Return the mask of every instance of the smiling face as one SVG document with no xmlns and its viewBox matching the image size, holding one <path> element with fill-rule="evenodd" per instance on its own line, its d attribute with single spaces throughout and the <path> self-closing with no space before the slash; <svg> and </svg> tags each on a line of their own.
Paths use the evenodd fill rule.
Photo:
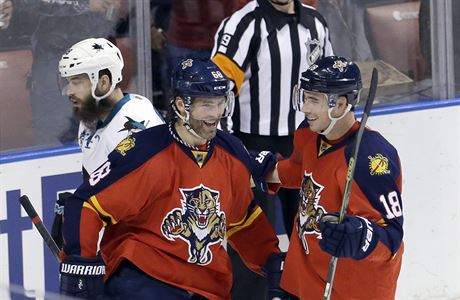
<svg viewBox="0 0 460 300">
<path fill-rule="evenodd" d="M 217 126 L 219 122 L 223 115 L 226 105 L 226 101 L 225 97 L 199 97 L 194 99 L 190 108 L 190 117 L 189 122 L 191 127 L 199 136 L 208 141 L 215 137 L 217 130 Z"/>
<path fill-rule="evenodd" d="M 319 133 L 327 128 L 331 121 L 328 115 L 328 111 L 329 107 L 327 101 L 327 94 L 323 93 L 307 91 L 303 91 L 304 102 L 301 111 L 304 113 L 310 128 L 314 132 Z"/>
<path fill-rule="evenodd" d="M 303 95 L 301 111 L 304 113 L 310 128 L 313 132 L 325 135 L 327 139 L 334 140 L 341 137 L 351 128 L 355 121 L 354 113 L 350 110 L 352 105 L 349 105 L 345 96 L 340 96 L 333 94 L 329 94 L 302 90 Z M 329 103 L 331 103 L 331 108 Z"/>
</svg>

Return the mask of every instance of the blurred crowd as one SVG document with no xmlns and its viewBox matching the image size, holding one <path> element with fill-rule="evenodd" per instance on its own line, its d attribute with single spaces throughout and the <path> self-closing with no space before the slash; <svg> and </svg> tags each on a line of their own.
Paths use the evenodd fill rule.
<svg viewBox="0 0 460 300">
<path fill-rule="evenodd" d="M 133 1 L 110 0 L 0 0 L 0 78 L 3 82 L 2 89 L 6 91 L 1 100 L 11 110 L 0 113 L 0 151 L 36 146 L 41 148 L 60 145 L 75 141 L 77 125 L 72 116 L 71 108 L 59 89 L 56 80 L 58 59 L 68 47 L 78 41 L 92 36 L 105 37 L 120 47 L 126 60 L 122 88 L 136 91 L 137 69 L 136 61 L 137 55 L 135 30 L 138 22 Z M 430 98 L 431 77 L 430 18 L 428 0 L 416 1 L 381 0 L 302 0 L 304 4 L 315 7 L 324 17 L 330 29 L 330 37 L 335 54 L 344 56 L 359 62 L 382 60 L 397 69 L 415 83 L 414 87 L 395 97 L 413 100 L 419 98 Z M 217 0 L 150 0 L 151 13 L 150 28 L 152 68 L 152 89 L 151 100 L 156 108 L 165 113 L 168 106 L 170 89 L 169 76 L 172 66 L 185 57 L 209 58 L 215 43 L 214 36 L 223 20 L 246 4 L 248 0 L 221 1 Z M 391 43 L 386 42 L 387 37 L 378 29 L 380 24 L 372 19 L 375 14 L 375 19 L 397 23 L 388 25 L 390 31 L 400 26 L 401 35 L 390 38 Z M 458 50 L 459 38 L 454 36 L 454 47 Z M 12 127 L 21 129 L 21 135 L 12 132 Z M 397 21 L 391 11 L 401 12 Z M 455 68 L 455 76 L 459 78 L 460 68 Z M 460 51 L 454 51 L 457 61 Z M 457 25 L 459 17 L 452 20 Z M 458 1 L 452 4 L 458 7 Z M 4 86 L 8 81 L 8 89 Z"/>
</svg>

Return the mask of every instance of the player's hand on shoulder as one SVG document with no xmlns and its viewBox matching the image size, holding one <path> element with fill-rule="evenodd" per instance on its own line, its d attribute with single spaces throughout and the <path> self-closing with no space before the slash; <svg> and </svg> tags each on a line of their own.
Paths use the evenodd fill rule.
<svg viewBox="0 0 460 300">
<path fill-rule="evenodd" d="M 108 299 L 104 295 L 104 283 L 103 279 L 105 274 L 105 265 L 100 257 L 91 258 L 87 258 L 75 255 L 70 255 L 65 257 L 60 266 L 60 293 L 67 296 L 85 299 L 99 299 L 97 300 Z"/>
<path fill-rule="evenodd" d="M 367 219 L 362 217 L 351 215 L 346 215 L 341 224 L 338 223 L 339 217 L 339 213 L 330 213 L 323 215 L 319 223 L 319 227 L 321 232 L 321 239 L 319 242 L 321 249 L 333 256 L 340 258 L 347 258 L 362 259 L 368 256 L 375 248 L 379 239 L 376 225 Z"/>
</svg>

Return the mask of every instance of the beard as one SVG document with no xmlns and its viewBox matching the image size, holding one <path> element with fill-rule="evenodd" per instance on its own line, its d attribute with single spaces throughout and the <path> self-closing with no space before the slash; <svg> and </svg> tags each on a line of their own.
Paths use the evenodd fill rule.
<svg viewBox="0 0 460 300">
<path fill-rule="evenodd" d="M 108 103 L 107 99 L 103 99 L 98 102 L 97 100 L 90 95 L 83 101 L 81 107 L 73 107 L 73 115 L 78 119 L 83 122 L 87 124 L 94 124 L 98 121 L 101 114 L 110 110 L 111 108 Z"/>
<path fill-rule="evenodd" d="M 208 141 L 212 139 L 216 136 L 217 130 L 218 119 L 216 122 L 217 124 L 213 125 L 209 125 L 204 122 L 205 121 L 194 119 L 190 116 L 189 122 L 191 127 L 199 136 Z"/>
</svg>

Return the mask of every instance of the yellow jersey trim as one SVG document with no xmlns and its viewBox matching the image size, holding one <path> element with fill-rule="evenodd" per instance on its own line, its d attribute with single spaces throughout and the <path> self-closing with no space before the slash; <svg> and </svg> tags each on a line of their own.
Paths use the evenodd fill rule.
<svg viewBox="0 0 460 300">
<path fill-rule="evenodd" d="M 95 196 L 90 197 L 90 201 L 91 203 L 98 212 L 101 215 L 110 219 L 112 224 L 116 224 L 117 222 L 117 220 L 110 214 L 103 209 Z"/>
<path fill-rule="evenodd" d="M 251 215 L 246 219 L 241 222 L 240 222 L 236 224 L 241 224 L 243 225 L 238 225 L 235 227 L 231 229 L 226 233 L 226 237 L 227 239 L 231 237 L 230 236 L 242 229 L 251 225 L 258 216 L 262 213 L 262 209 L 259 207 L 257 207 L 257 209 L 253 211 Z"/>
<path fill-rule="evenodd" d="M 83 207 L 86 208 L 90 209 L 91 210 L 96 214 L 99 216 L 99 214 L 95 208 L 89 203 L 88 202 L 84 202 Z M 104 227 L 108 224 L 103 220 L 100 218 L 99 218 L 102 222 Z"/>
</svg>

